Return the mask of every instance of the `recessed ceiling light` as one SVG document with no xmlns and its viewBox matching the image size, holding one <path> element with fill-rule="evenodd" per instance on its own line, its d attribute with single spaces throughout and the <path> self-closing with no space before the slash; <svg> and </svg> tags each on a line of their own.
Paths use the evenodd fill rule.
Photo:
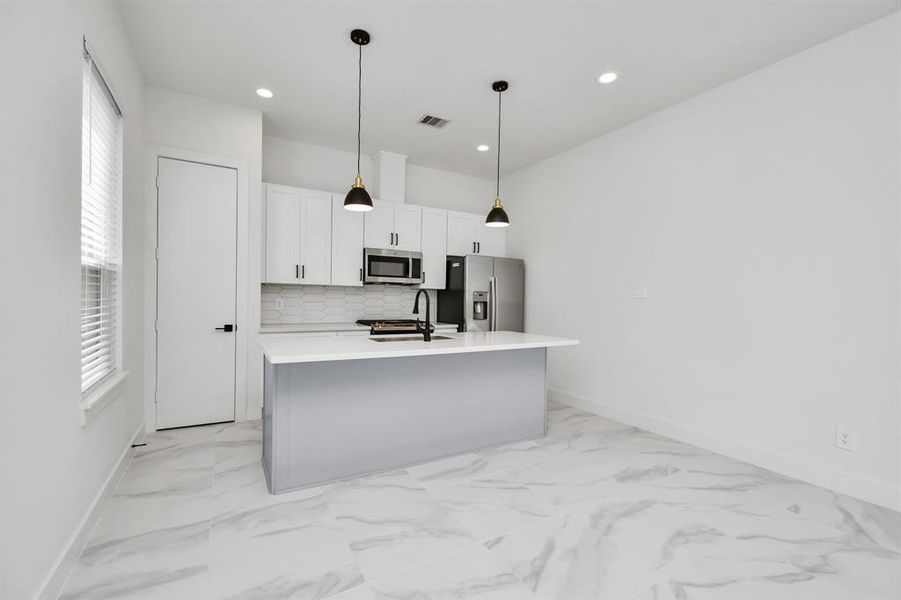
<svg viewBox="0 0 901 600">
<path fill-rule="evenodd" d="M 482 144 L 477 146 L 477 150 L 481 152 L 485 152 L 491 149 L 490 148 L 489 146 L 485 144 Z"/>
<path fill-rule="evenodd" d="M 604 84 L 610 84 L 617 80 L 618 76 L 617 72 L 606 72 L 600 75 L 598 79 L 599 83 Z"/>
<path fill-rule="evenodd" d="M 266 88 L 260 88 L 256 90 L 256 94 L 261 97 L 269 99 L 274 97 L 274 95 L 272 91 Z"/>
</svg>

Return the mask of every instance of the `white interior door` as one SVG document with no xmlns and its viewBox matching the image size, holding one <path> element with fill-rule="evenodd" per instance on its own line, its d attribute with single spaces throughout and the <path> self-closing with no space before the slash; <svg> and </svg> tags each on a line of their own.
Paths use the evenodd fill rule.
<svg viewBox="0 0 901 600">
<path fill-rule="evenodd" d="M 160 157 L 158 162 L 157 359 L 156 397 L 158 429 L 235 420 L 236 325 L 237 175 L 236 169 Z"/>
</svg>

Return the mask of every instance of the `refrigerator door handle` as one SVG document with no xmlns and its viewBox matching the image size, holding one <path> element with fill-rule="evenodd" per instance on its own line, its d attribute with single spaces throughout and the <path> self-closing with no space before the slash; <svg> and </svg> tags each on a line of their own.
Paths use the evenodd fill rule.
<svg viewBox="0 0 901 600">
<path fill-rule="evenodd" d="M 493 299 L 494 307 L 494 311 L 495 317 L 493 323 L 494 331 L 497 331 L 498 327 L 497 323 L 498 323 L 497 315 L 499 303 L 498 305 L 499 300 L 498 295 L 499 295 L 498 290 L 497 277 L 493 278 L 494 290 Z"/>
<path fill-rule="evenodd" d="M 492 331 L 493 329 L 493 277 L 489 278 L 488 293 L 488 301 L 487 305 L 488 317 L 488 331 Z"/>
<path fill-rule="evenodd" d="M 497 290 L 495 277 L 491 277 L 489 280 L 489 291 L 488 308 L 489 316 L 489 331 L 496 331 L 496 294 Z"/>
</svg>

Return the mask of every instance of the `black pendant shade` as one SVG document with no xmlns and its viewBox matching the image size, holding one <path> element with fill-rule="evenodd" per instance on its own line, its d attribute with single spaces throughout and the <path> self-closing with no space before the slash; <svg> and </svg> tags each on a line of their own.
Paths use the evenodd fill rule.
<svg viewBox="0 0 901 600">
<path fill-rule="evenodd" d="M 509 226 L 509 219 L 500 200 L 499 189 L 500 167 L 501 133 L 501 94 L 508 89 L 509 85 L 507 81 L 500 80 L 493 83 L 492 88 L 498 95 L 498 124 L 497 147 L 496 195 L 496 197 L 492 208 L 486 218 L 485 225 L 489 227 L 505 227 Z"/>
<path fill-rule="evenodd" d="M 487 216 L 485 225 L 489 227 L 505 227 L 509 226 L 509 220 L 499 198 L 495 198 L 495 204 Z"/>
<path fill-rule="evenodd" d="M 344 208 L 353 211 L 367 211 L 373 208 L 371 197 L 362 184 L 361 178 L 357 177 L 354 185 L 347 194 L 344 201 Z M 357 184 L 359 181 L 359 187 Z"/>
<path fill-rule="evenodd" d="M 361 139 L 361 123 L 362 107 L 361 103 L 362 83 L 362 47 L 370 42 L 370 34 L 363 29 L 354 29 L 350 35 L 351 40 L 359 46 L 358 75 L 358 117 L 357 146 L 357 173 L 353 184 L 346 196 L 344 202 L 344 208 L 353 211 L 368 211 L 373 209 L 371 197 L 363 185 L 360 173 Z"/>
</svg>

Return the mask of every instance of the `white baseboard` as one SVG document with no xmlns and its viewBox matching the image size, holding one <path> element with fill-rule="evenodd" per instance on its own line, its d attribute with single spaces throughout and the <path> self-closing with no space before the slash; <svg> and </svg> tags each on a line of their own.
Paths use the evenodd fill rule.
<svg viewBox="0 0 901 600">
<path fill-rule="evenodd" d="M 126 470 L 133 454 L 132 445 L 145 436 L 145 424 L 142 422 L 131 437 L 122 452 L 115 466 L 94 498 L 78 526 L 73 533 L 57 561 L 55 566 L 45 581 L 37 597 L 40 600 L 56 600 L 62 591 L 64 586 L 101 514 L 107 500 L 112 494 Z"/>
<path fill-rule="evenodd" d="M 827 466 L 726 438 L 713 433 L 673 423 L 640 413 L 631 411 L 599 401 L 556 390 L 548 390 L 548 397 L 598 415 L 687 443 L 791 477 L 901 512 L 901 488 L 833 469 Z"/>
</svg>

